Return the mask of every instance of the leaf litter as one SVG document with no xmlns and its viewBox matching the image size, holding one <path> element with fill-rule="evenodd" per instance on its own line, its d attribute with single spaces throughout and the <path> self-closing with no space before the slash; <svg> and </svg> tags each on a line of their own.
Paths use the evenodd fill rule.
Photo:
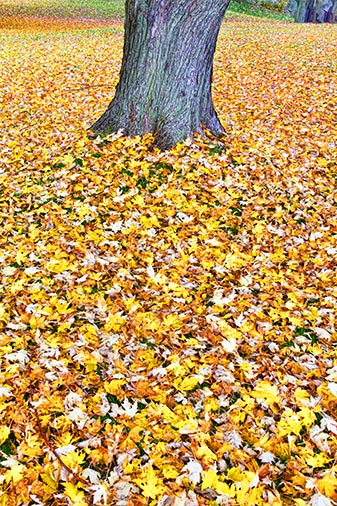
<svg viewBox="0 0 337 506">
<path fill-rule="evenodd" d="M 59 504 L 174 505 L 333 505 L 337 503 L 337 376 L 336 289 L 337 218 L 336 27 L 254 22 L 244 21 L 224 23 L 215 62 L 214 99 L 227 133 L 224 146 L 195 139 L 165 153 L 149 150 L 153 138 L 128 139 L 118 135 L 91 141 L 85 130 L 105 107 L 118 78 L 123 35 L 118 24 L 109 32 L 75 32 L 71 23 L 61 32 L 42 34 L 39 27 L 2 35 L 0 78 L 1 82 L 1 228 L 0 343 L 1 347 L 0 504 L 31 505 Z"/>
</svg>

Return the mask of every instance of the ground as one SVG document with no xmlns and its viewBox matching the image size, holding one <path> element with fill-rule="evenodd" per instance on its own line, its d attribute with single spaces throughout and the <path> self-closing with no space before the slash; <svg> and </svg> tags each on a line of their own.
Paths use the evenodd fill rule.
<svg viewBox="0 0 337 506">
<path fill-rule="evenodd" d="M 1 104 L 0 175 L 1 229 L 0 342 L 2 361 L 0 376 L 0 505 L 216 505 L 257 505 L 332 506 L 336 504 L 337 398 L 336 267 L 337 239 L 337 155 L 335 26 L 303 26 L 273 20 L 230 15 L 222 28 L 215 62 L 214 99 L 227 135 L 222 145 L 190 140 L 165 153 L 147 150 L 153 139 L 128 139 L 118 136 L 90 141 L 86 129 L 107 106 L 118 78 L 123 36 L 121 21 L 73 16 L 30 19 L 8 11 L 2 23 L 0 81 Z"/>
</svg>

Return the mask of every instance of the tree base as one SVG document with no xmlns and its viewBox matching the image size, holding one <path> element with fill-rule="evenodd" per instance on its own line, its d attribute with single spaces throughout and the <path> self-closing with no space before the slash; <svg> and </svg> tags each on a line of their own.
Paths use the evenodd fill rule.
<svg viewBox="0 0 337 506">
<path fill-rule="evenodd" d="M 111 119 L 110 112 L 106 111 L 89 129 L 89 137 L 93 139 L 99 136 L 103 138 L 115 133 L 121 133 L 122 135 L 134 137 L 137 136 L 142 136 L 148 133 L 154 134 L 155 138 L 153 145 L 163 151 L 170 149 L 179 143 L 189 139 L 193 139 L 196 134 L 205 139 L 215 139 L 219 140 L 227 133 L 216 114 L 205 124 L 200 122 L 198 126 L 186 123 L 178 118 L 167 121 L 163 124 L 153 129 L 141 128 L 137 128 L 135 124 L 127 125 L 126 119 L 117 121 L 117 118 Z"/>
<path fill-rule="evenodd" d="M 127 0 L 126 5 L 125 32 L 123 58 L 119 81 L 114 98 L 104 113 L 91 127 L 93 135 L 105 135 L 120 131 L 129 136 L 141 136 L 148 133 L 155 134 L 155 145 L 164 151 L 197 133 L 201 134 L 206 131 L 218 138 L 225 134 L 213 105 L 211 90 L 213 67 L 213 60 L 218 34 L 229 0 L 197 0 L 169 0 L 165 3 L 161 0 L 143 1 Z"/>
</svg>

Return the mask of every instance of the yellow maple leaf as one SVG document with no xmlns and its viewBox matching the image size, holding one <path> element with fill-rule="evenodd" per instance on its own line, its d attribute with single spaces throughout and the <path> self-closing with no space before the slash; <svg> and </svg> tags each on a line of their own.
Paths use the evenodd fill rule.
<svg viewBox="0 0 337 506">
<path fill-rule="evenodd" d="M 210 469 L 204 472 L 203 475 L 203 479 L 201 485 L 201 489 L 204 490 L 208 488 L 213 488 L 217 485 L 218 479 L 217 473 L 215 469 L 211 468 Z"/>
<path fill-rule="evenodd" d="M 179 473 L 175 467 L 167 464 L 163 466 L 162 470 L 163 476 L 167 479 L 173 479 L 177 478 L 178 475 L 179 477 Z"/>
<path fill-rule="evenodd" d="M 279 391 L 277 385 L 272 385 L 269 381 L 261 380 L 256 385 L 254 389 L 251 394 L 255 398 L 264 401 L 267 405 L 280 404 Z"/>
<path fill-rule="evenodd" d="M 183 434 L 189 434 L 196 433 L 198 430 L 198 421 L 195 419 L 189 417 L 188 419 L 180 420 L 172 424 L 175 428 L 178 428 L 180 433 Z"/>
<path fill-rule="evenodd" d="M 215 484 L 215 489 L 219 494 L 226 495 L 231 498 L 234 498 L 236 495 L 236 489 L 234 484 L 233 484 L 230 486 L 226 483 L 219 480 L 218 480 L 216 486 Z"/>
<path fill-rule="evenodd" d="M 45 318 L 41 317 L 42 318 L 37 318 L 34 316 L 33 316 L 29 319 L 29 323 L 32 329 L 39 329 L 44 328 L 45 324 Z"/>
<path fill-rule="evenodd" d="M 317 453 L 319 454 L 315 454 L 307 456 L 306 457 L 306 464 L 307 464 L 314 469 L 317 468 L 324 467 L 327 463 L 331 461 L 331 458 L 329 458 L 325 455 L 322 453 Z"/>
<path fill-rule="evenodd" d="M 299 387 L 294 391 L 294 397 L 298 405 L 306 405 L 306 403 L 310 400 L 310 396 L 308 392 L 305 390 Z"/>
<path fill-rule="evenodd" d="M 159 495 L 163 495 L 166 489 L 161 479 L 157 477 L 155 471 L 151 465 L 148 465 L 146 470 L 143 474 L 142 478 L 136 479 L 135 481 L 142 491 L 142 495 L 147 498 L 156 499 Z"/>
<path fill-rule="evenodd" d="M 64 485 L 65 491 L 65 495 L 70 498 L 72 502 L 72 506 L 87 506 L 87 503 L 85 499 L 85 495 L 84 491 L 79 489 L 77 486 L 70 482 L 66 482 Z"/>
<path fill-rule="evenodd" d="M 126 382 L 125 380 L 121 379 L 122 380 L 117 379 L 116 380 L 112 380 L 109 382 L 105 381 L 104 384 L 104 390 L 108 393 L 114 395 L 124 394 L 122 387 Z"/>
<path fill-rule="evenodd" d="M 8 506 L 11 502 L 11 494 L 8 494 L 4 492 L 1 493 L 4 494 L 0 496 L 0 506 Z"/>
<path fill-rule="evenodd" d="M 253 232 L 256 236 L 260 237 L 261 235 L 265 233 L 265 225 L 263 223 L 259 222 L 254 226 L 253 231 Z"/>
<path fill-rule="evenodd" d="M 73 470 L 78 469 L 78 466 L 84 462 L 85 458 L 85 454 L 83 453 L 78 453 L 75 451 L 71 451 L 62 457 L 65 464 Z"/>
<path fill-rule="evenodd" d="M 303 322 L 303 319 L 300 317 L 292 316 L 288 316 L 289 321 L 295 326 L 298 327 L 302 326 Z"/>
<path fill-rule="evenodd" d="M 141 307 L 141 305 L 135 298 L 131 297 L 131 298 L 124 300 L 123 302 L 127 311 L 128 312 L 132 312 L 132 313 Z"/>
<path fill-rule="evenodd" d="M 201 489 L 204 490 L 210 488 L 221 494 L 226 495 L 231 498 L 235 497 L 236 491 L 234 483 L 230 486 L 219 478 L 216 469 L 211 468 L 203 473 L 203 479 L 201 485 Z"/>
<path fill-rule="evenodd" d="M 218 401 L 218 400 L 213 397 L 208 397 L 204 402 L 204 407 L 205 411 L 214 412 L 215 412 L 219 409 L 220 405 Z"/>
<path fill-rule="evenodd" d="M 102 240 L 102 231 L 100 230 L 88 230 L 87 234 L 88 238 L 96 244 L 99 244 Z"/>
<path fill-rule="evenodd" d="M 84 216 L 89 216 L 93 214 L 91 210 L 87 205 L 84 205 L 82 206 L 76 210 L 80 218 L 83 219 Z M 76 186 L 83 186 L 81 185 L 76 185 L 74 189 L 81 192 L 82 188 L 76 188 Z M 88 232 L 87 233 L 88 235 Z"/>
<path fill-rule="evenodd" d="M 27 455 L 31 457 L 39 456 L 43 454 L 43 450 L 41 447 L 41 443 L 38 436 L 34 434 L 28 433 L 26 435 L 26 441 L 21 443 L 20 447 L 20 451 L 23 455 Z"/>
<path fill-rule="evenodd" d="M 104 325 L 104 329 L 107 331 L 117 332 L 121 330 L 121 329 L 125 324 L 127 319 L 120 314 L 116 313 L 117 314 L 111 314 L 108 318 L 108 322 Z"/>
<path fill-rule="evenodd" d="M 7 439 L 10 433 L 10 428 L 7 426 L 1 426 L 0 429 L 0 445 L 2 445 Z"/>
<path fill-rule="evenodd" d="M 65 259 L 51 259 L 46 265 L 47 269 L 52 272 L 59 274 L 65 271 L 70 270 L 76 270 L 76 265 L 72 264 L 72 263 Z"/>
<path fill-rule="evenodd" d="M 244 475 L 240 468 L 236 467 L 232 467 L 232 468 L 228 470 L 227 474 L 227 478 L 235 482 L 240 482 L 244 479 Z"/>
<path fill-rule="evenodd" d="M 7 322 L 9 318 L 9 315 L 6 310 L 8 308 L 3 304 L 4 303 L 0 304 L 0 321 L 4 321 Z"/>
<path fill-rule="evenodd" d="M 15 484 L 19 482 L 23 477 L 23 473 L 26 467 L 22 464 L 16 463 L 5 473 L 6 481 L 8 482 L 12 481 Z"/>
<path fill-rule="evenodd" d="M 324 168 L 328 166 L 329 165 L 329 161 L 326 159 L 322 157 L 318 157 L 316 160 L 316 161 L 320 167 L 324 167 Z"/>
<path fill-rule="evenodd" d="M 55 303 L 55 307 L 58 313 L 61 315 L 62 315 L 73 312 L 72 311 L 72 309 L 68 309 L 68 307 L 70 304 L 69 302 L 57 300 Z"/>
<path fill-rule="evenodd" d="M 223 336 L 230 339 L 232 338 L 236 339 L 240 339 L 242 337 L 242 333 L 238 330 L 230 325 L 224 320 L 217 321 L 217 325 L 222 336 Z"/>
<path fill-rule="evenodd" d="M 327 497 L 334 500 L 337 500 L 337 477 L 331 472 L 327 472 L 323 477 L 322 479 L 317 480 L 317 485 L 320 492 Z"/>
<path fill-rule="evenodd" d="M 289 408 L 287 408 L 283 411 L 281 420 L 277 424 L 277 433 L 279 437 L 283 437 L 285 435 L 290 435 L 291 433 L 299 435 L 304 425 L 303 422 L 296 413 Z"/>
<path fill-rule="evenodd" d="M 312 426 L 316 423 L 316 415 L 317 409 L 313 409 L 305 406 L 303 406 L 298 413 L 298 415 L 301 420 L 303 425 L 307 428 L 311 427 Z"/>
<path fill-rule="evenodd" d="M 211 451 L 209 447 L 205 444 L 201 444 L 199 448 L 196 451 L 196 455 L 199 459 L 203 459 L 203 461 L 209 464 L 214 463 L 217 459 L 217 455 Z"/>
<path fill-rule="evenodd" d="M 190 377 L 185 377 L 179 384 L 179 380 L 175 383 L 177 383 L 177 387 L 179 390 L 188 391 L 193 390 L 200 382 L 200 376 L 188 376 Z"/>
<path fill-rule="evenodd" d="M 238 252 L 234 252 L 232 253 L 228 253 L 225 259 L 225 264 L 228 269 L 239 269 L 245 265 L 246 265 L 250 257 L 248 255 Z"/>
<path fill-rule="evenodd" d="M 19 279 L 11 285 L 10 290 L 11 293 L 14 294 L 20 291 L 26 283 L 26 279 Z"/>
<path fill-rule="evenodd" d="M 138 470 L 141 465 L 141 460 L 139 459 L 134 459 L 130 464 L 126 458 L 126 460 L 123 464 L 123 468 L 124 474 L 131 474 Z M 130 438 L 130 434 L 129 432 L 129 436 Z"/>
<path fill-rule="evenodd" d="M 181 320 L 178 315 L 170 314 L 163 319 L 163 324 L 164 326 L 173 330 L 179 330 L 184 324 Z"/>
<path fill-rule="evenodd" d="M 26 261 L 28 254 L 29 256 L 29 251 L 20 249 L 17 253 L 16 256 L 15 261 L 20 265 Z"/>
<path fill-rule="evenodd" d="M 58 481 L 55 476 L 56 470 L 55 472 L 55 468 L 50 464 L 47 464 L 43 469 L 44 472 L 41 473 L 41 478 L 44 483 L 54 491 L 57 490 L 58 486 Z"/>
</svg>

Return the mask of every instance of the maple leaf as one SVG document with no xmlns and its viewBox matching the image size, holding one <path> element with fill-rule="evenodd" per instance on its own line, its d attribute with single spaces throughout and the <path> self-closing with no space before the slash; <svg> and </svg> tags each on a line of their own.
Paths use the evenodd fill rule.
<svg viewBox="0 0 337 506">
<path fill-rule="evenodd" d="M 183 325 L 183 323 L 179 317 L 179 316 L 173 314 L 166 316 L 163 320 L 163 325 L 174 330 L 179 330 Z"/>
<path fill-rule="evenodd" d="M 182 381 L 178 381 L 176 382 L 178 390 L 188 391 L 193 390 L 197 385 L 203 381 L 203 378 L 200 376 L 191 376 L 189 377 L 185 377 Z"/>
<path fill-rule="evenodd" d="M 201 487 L 202 491 L 208 488 L 213 488 L 217 485 L 218 481 L 218 478 L 216 470 L 212 468 L 210 468 L 210 469 L 203 473 L 203 477 Z"/>
<path fill-rule="evenodd" d="M 203 479 L 201 485 L 201 489 L 204 490 L 208 488 L 215 490 L 219 493 L 227 496 L 233 498 L 236 494 L 234 485 L 229 486 L 229 485 L 222 481 L 220 481 L 219 477 L 215 469 L 211 468 L 209 470 L 203 473 Z"/>
<path fill-rule="evenodd" d="M 0 306 L 0 321 L 4 321 L 7 322 L 9 318 L 9 313 L 8 315 L 7 309 L 5 305 L 1 303 Z"/>
<path fill-rule="evenodd" d="M 10 428 L 7 426 L 0 426 L 0 445 L 2 445 L 7 439 L 10 433 Z"/>
<path fill-rule="evenodd" d="M 163 484 L 162 480 L 158 478 L 152 466 L 148 465 L 146 469 L 143 472 L 143 477 L 135 480 L 135 481 L 142 490 L 142 495 L 147 498 L 156 499 L 159 495 L 163 495 L 166 490 L 166 488 Z"/>
<path fill-rule="evenodd" d="M 109 315 L 107 322 L 105 325 L 105 329 L 108 331 L 114 331 L 114 332 L 118 331 L 125 325 L 126 321 L 125 317 L 118 313 L 114 314 Z"/>
<path fill-rule="evenodd" d="M 306 461 L 309 466 L 313 468 L 319 468 L 324 467 L 324 465 L 331 461 L 331 458 L 328 457 L 323 454 L 314 454 L 316 455 L 308 456 L 306 457 Z"/>
<path fill-rule="evenodd" d="M 332 504 L 330 500 L 325 496 L 321 494 L 317 493 L 316 495 L 315 493 L 311 499 L 311 500 L 310 504 L 313 506 L 332 506 Z"/>
<path fill-rule="evenodd" d="M 92 491 L 94 503 L 100 503 L 107 504 L 108 497 L 108 493 L 107 489 L 104 485 L 98 484 L 90 487 L 91 493 Z"/>
<path fill-rule="evenodd" d="M 337 477 L 332 474 L 331 472 L 327 472 L 323 477 L 317 481 L 317 484 L 320 491 L 323 495 L 330 499 L 336 500 L 337 498 Z"/>
<path fill-rule="evenodd" d="M 196 452 L 197 457 L 209 464 L 214 462 L 217 461 L 217 455 L 213 452 L 210 449 L 206 444 L 201 444 L 198 448 Z"/>
<path fill-rule="evenodd" d="M 121 406 L 126 414 L 131 418 L 135 416 L 137 412 L 138 408 L 138 403 L 136 402 L 132 405 L 128 399 L 129 398 L 125 398 Z"/>
<path fill-rule="evenodd" d="M 87 506 L 87 503 L 85 499 L 85 494 L 83 490 L 81 490 L 75 485 L 67 481 L 64 485 L 65 495 L 71 500 L 73 505 L 76 506 Z"/>
<path fill-rule="evenodd" d="M 187 472 L 188 474 L 189 479 L 195 484 L 199 483 L 201 479 L 201 475 L 203 471 L 203 469 L 199 462 L 190 460 L 184 467 L 183 466 L 182 472 Z"/>
<path fill-rule="evenodd" d="M 5 474 L 5 478 L 7 482 L 8 482 L 12 481 L 14 485 L 18 483 L 23 477 L 24 471 L 25 471 L 25 467 L 24 465 L 14 461 L 10 463 L 7 464 L 8 460 L 7 461 L 3 461 L 2 464 L 3 465 L 10 468 Z"/>
<path fill-rule="evenodd" d="M 274 385 L 267 381 L 261 380 L 263 381 L 258 381 L 251 395 L 255 398 L 264 402 L 268 405 L 279 404 L 280 402 L 279 391 L 277 385 Z"/>
<path fill-rule="evenodd" d="M 65 271 L 70 270 L 74 270 L 76 269 L 76 265 L 70 262 L 66 259 L 53 259 L 49 261 L 46 265 L 46 267 L 48 270 L 57 274 L 62 273 Z"/>
<path fill-rule="evenodd" d="M 58 488 L 58 478 L 57 480 L 55 469 L 53 465 L 49 464 L 45 465 L 41 474 L 41 478 L 42 480 L 51 490 L 56 491 Z"/>
</svg>

